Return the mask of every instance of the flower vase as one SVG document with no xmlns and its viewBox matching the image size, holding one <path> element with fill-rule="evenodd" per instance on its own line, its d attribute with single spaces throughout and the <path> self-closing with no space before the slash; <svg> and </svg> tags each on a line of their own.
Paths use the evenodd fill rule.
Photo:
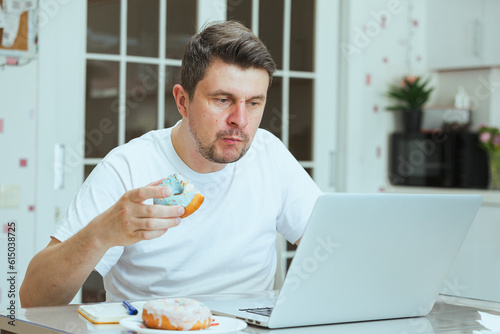
<svg viewBox="0 0 500 334">
<path fill-rule="evenodd" d="M 422 119 L 423 111 L 420 109 L 415 110 L 409 109 L 407 110 L 403 110 L 403 124 L 405 132 L 412 133 L 416 133 L 420 132 L 421 128 Z"/>
<path fill-rule="evenodd" d="M 490 175 L 489 182 L 489 189 L 496 190 L 500 190 L 500 152 L 489 152 L 489 171 Z"/>
</svg>

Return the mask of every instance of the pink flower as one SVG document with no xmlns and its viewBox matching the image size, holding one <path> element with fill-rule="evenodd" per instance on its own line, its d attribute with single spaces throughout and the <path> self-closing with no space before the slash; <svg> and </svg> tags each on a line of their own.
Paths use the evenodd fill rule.
<svg viewBox="0 0 500 334">
<path fill-rule="evenodd" d="M 477 127 L 478 130 L 482 130 L 480 129 L 485 128 L 489 126 L 485 123 L 480 123 Z"/>
<path fill-rule="evenodd" d="M 412 84 L 420 77 L 412 75 L 407 75 L 409 76 L 405 76 L 407 77 L 405 78 L 408 83 Z"/>
<path fill-rule="evenodd" d="M 484 133 L 481 133 L 479 137 L 480 141 L 484 143 L 488 143 L 490 141 L 491 137 L 491 133 L 487 132 L 482 132 Z"/>
<path fill-rule="evenodd" d="M 415 83 L 415 81 L 420 77 L 412 75 L 407 75 L 401 82 L 401 86 L 406 88 L 407 84 L 411 84 Z"/>
<path fill-rule="evenodd" d="M 500 135 L 498 134 L 496 135 L 494 135 L 492 142 L 495 145 L 500 145 Z"/>
</svg>

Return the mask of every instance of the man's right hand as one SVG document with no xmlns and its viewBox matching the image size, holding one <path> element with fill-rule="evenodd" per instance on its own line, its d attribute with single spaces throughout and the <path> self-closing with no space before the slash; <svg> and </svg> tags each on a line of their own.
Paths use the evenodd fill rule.
<svg viewBox="0 0 500 334">
<path fill-rule="evenodd" d="M 70 238 L 63 242 L 53 238 L 47 247 L 38 253 L 30 262 L 22 285 L 20 289 L 20 299 L 23 307 L 67 304 L 72 300 L 88 276 L 102 258 L 108 249 L 114 246 L 126 246 L 142 240 L 156 238 L 163 234 L 170 228 L 179 224 L 181 216 L 185 209 L 181 206 L 148 205 L 143 203 L 146 199 L 167 197 L 171 195 L 170 190 L 166 187 L 159 187 L 160 180 L 146 186 L 128 191 L 110 208 L 95 218 L 85 227 Z"/>
<path fill-rule="evenodd" d="M 134 189 L 127 192 L 112 206 L 108 210 L 97 216 L 89 225 L 101 232 L 96 235 L 103 247 L 110 248 L 114 246 L 127 246 L 142 240 L 147 240 L 156 238 L 161 236 L 170 228 L 178 225 L 181 219 L 180 217 L 184 212 L 184 208 L 181 206 L 150 205 L 142 203 L 146 200 L 153 198 L 162 198 L 171 196 L 171 192 L 168 187 L 158 186 L 161 181 L 161 179 L 146 186 Z"/>
</svg>

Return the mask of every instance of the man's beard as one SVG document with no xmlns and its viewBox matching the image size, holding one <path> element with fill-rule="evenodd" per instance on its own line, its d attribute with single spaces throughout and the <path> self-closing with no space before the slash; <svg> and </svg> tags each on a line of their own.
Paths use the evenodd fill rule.
<svg viewBox="0 0 500 334">
<path fill-rule="evenodd" d="M 201 155 L 206 159 L 212 162 L 224 164 L 235 162 L 242 158 L 248 150 L 250 146 L 250 139 L 248 135 L 239 129 L 235 129 L 223 131 L 218 132 L 214 141 L 205 145 L 202 141 L 200 137 L 191 125 L 189 128 L 192 137 L 195 141 L 197 147 Z M 235 137 L 240 139 L 245 144 L 239 153 L 235 158 L 231 157 L 226 157 L 221 154 L 217 154 L 216 149 L 216 142 L 220 139 L 226 137 Z"/>
</svg>

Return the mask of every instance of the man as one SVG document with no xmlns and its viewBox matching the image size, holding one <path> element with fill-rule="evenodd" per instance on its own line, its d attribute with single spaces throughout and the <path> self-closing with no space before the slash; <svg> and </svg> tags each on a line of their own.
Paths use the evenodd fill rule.
<svg viewBox="0 0 500 334">
<path fill-rule="evenodd" d="M 174 87 L 173 92 L 182 120 L 172 128 L 153 131 L 110 152 L 95 169 L 82 186 L 61 225 L 56 230 L 48 246 L 32 259 L 20 292 L 22 307 L 69 303 L 92 271 L 96 270 L 103 276 L 108 301 L 190 295 L 207 293 L 252 291 L 272 289 L 276 267 L 275 238 L 277 230 L 293 243 L 298 243 L 320 191 L 304 170 L 276 137 L 264 130 L 258 130 L 275 66 L 270 54 L 261 41 L 242 25 L 232 21 L 211 25 L 190 39 L 186 47 L 181 70 L 181 84 Z M 184 209 L 179 206 L 152 205 L 152 199 L 171 195 L 168 188 L 158 186 L 160 180 L 178 171 L 193 183 L 205 197 L 205 201 L 195 213 L 181 220 Z"/>
</svg>

